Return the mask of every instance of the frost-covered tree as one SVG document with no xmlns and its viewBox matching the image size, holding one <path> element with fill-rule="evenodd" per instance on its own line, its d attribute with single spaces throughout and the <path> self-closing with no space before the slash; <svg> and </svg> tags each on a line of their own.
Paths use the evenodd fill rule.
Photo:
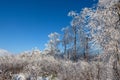
<svg viewBox="0 0 120 80">
<path fill-rule="evenodd" d="M 89 50 L 90 52 L 89 48 L 90 50 L 89 46 L 90 48 L 89 43 L 91 39 L 91 35 L 89 26 L 87 24 L 89 23 L 91 12 L 92 14 L 92 10 L 89 8 L 84 8 L 79 14 L 77 22 L 78 29 L 78 33 L 80 46 L 79 46 L 82 50 L 83 55 L 85 60 L 88 60 L 88 54 L 90 53 Z"/>
<path fill-rule="evenodd" d="M 100 42 L 100 44 L 103 49 L 105 53 L 113 53 L 118 54 L 120 35 L 119 37 L 120 33 L 120 24 L 118 24 L 119 20 L 119 13 L 118 9 L 116 12 L 116 8 L 118 8 L 118 7 L 114 5 L 119 4 L 117 1 L 119 0 L 107 0 L 108 2 L 106 3 L 106 0 L 101 0 L 100 0 L 99 7 L 98 5 L 97 9 L 91 17 L 91 19 L 90 24 L 93 30 L 92 31 L 94 37 L 99 44 Z M 105 2 L 106 4 L 104 4 Z M 109 4 L 111 5 L 108 5 Z M 109 6 L 106 6 L 107 5 Z"/>
<path fill-rule="evenodd" d="M 92 29 L 91 32 L 92 30 L 92 35 L 96 41 L 101 46 L 103 51 L 103 55 L 102 58 L 105 62 L 110 59 L 111 56 L 114 57 L 113 60 L 113 64 L 112 62 L 113 68 L 113 72 L 114 74 L 113 75 L 117 78 L 115 79 L 119 79 L 120 74 L 119 70 L 117 66 L 120 65 L 120 46 L 119 48 L 120 44 L 120 14 L 119 16 L 120 12 L 120 0 L 99 0 L 99 3 L 95 11 L 93 9 L 93 14 L 89 17 L 91 17 L 91 20 L 89 24 L 90 25 Z"/>
<path fill-rule="evenodd" d="M 48 51 L 49 54 L 53 55 L 57 53 L 59 51 L 58 46 L 60 42 L 60 38 L 59 40 L 60 36 L 61 35 L 57 33 L 57 32 L 55 32 L 48 35 L 48 36 L 50 39 L 46 45 L 45 43 L 46 47 L 45 50 Z"/>
<path fill-rule="evenodd" d="M 69 53 L 67 49 L 68 49 L 69 46 L 68 46 L 72 41 L 73 39 L 71 34 L 70 27 L 66 26 L 68 27 L 62 28 L 63 33 L 62 44 L 64 47 L 64 55 L 65 53 L 66 57 L 69 57 Z"/>
<path fill-rule="evenodd" d="M 71 25 L 73 30 L 74 36 L 74 56 L 79 54 L 76 53 L 82 54 L 80 53 L 83 53 L 85 60 L 87 58 L 88 52 L 89 38 L 91 38 L 90 31 L 90 29 L 87 25 L 89 21 L 90 16 L 92 12 L 92 10 L 88 8 L 84 8 L 80 13 L 76 13 L 75 11 L 68 12 L 70 13 L 67 15 L 72 16 L 72 18 Z"/>
<path fill-rule="evenodd" d="M 72 11 L 68 13 L 68 16 L 71 16 L 73 18 L 71 22 L 71 26 L 74 34 L 74 42 L 73 55 L 74 61 L 77 61 L 77 30 L 78 32 L 77 28 L 77 24 L 78 20 L 77 22 L 78 17 L 77 19 L 78 15 L 75 11 Z"/>
</svg>

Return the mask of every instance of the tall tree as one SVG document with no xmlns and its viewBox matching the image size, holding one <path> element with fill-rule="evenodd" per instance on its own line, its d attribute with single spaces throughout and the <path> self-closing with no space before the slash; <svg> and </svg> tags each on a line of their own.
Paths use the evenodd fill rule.
<svg viewBox="0 0 120 80">
<path fill-rule="evenodd" d="M 112 2 L 114 2 L 114 4 L 118 4 L 113 1 L 115 0 L 111 1 L 108 1 L 109 2 L 105 5 L 103 4 L 107 1 L 102 0 L 99 1 L 101 1 L 100 4 L 101 6 L 98 7 L 96 13 L 95 11 L 94 15 L 91 16 L 91 20 L 90 24 L 93 29 L 92 32 L 93 30 L 93 35 L 97 42 L 100 43 L 101 47 L 102 46 L 105 53 L 116 53 L 114 54 L 118 53 L 119 46 L 118 48 L 119 43 L 120 35 L 119 37 L 120 33 L 120 24 L 115 23 L 119 21 L 119 17 L 118 12 L 115 11 L 114 8 L 115 10 L 114 6 L 115 7 Z M 113 4 L 111 5 L 105 6 L 108 4 Z"/>
<path fill-rule="evenodd" d="M 89 51 L 90 47 L 89 49 L 89 44 L 91 37 L 90 28 L 86 25 L 89 23 L 90 17 L 92 10 L 89 8 L 84 8 L 79 14 L 79 16 L 77 20 L 78 32 L 79 38 L 80 42 L 79 40 L 80 45 L 80 49 L 81 47 L 83 49 L 82 53 L 83 52 L 84 59 L 87 61 L 88 61 L 88 57 Z"/>
<path fill-rule="evenodd" d="M 90 25 L 92 28 L 92 33 L 94 34 L 91 34 L 95 37 L 93 38 L 97 40 L 95 41 L 100 44 L 104 53 L 102 59 L 103 57 L 104 62 L 106 59 L 104 58 L 108 58 L 105 56 L 110 56 L 114 57 L 113 70 L 115 72 L 112 72 L 116 75 L 114 75 L 118 80 L 120 77 L 120 75 L 118 71 L 119 71 L 117 65 L 120 65 L 120 46 L 119 48 L 120 44 L 120 17 L 119 12 L 120 14 L 120 9 L 119 4 L 120 6 L 120 0 L 99 0 L 99 5 L 98 3 L 97 9 L 96 11 L 92 11 L 94 12 L 92 16 L 91 14 L 91 18 Z"/>
<path fill-rule="evenodd" d="M 66 56 L 67 59 L 69 57 L 69 53 L 67 53 L 68 51 L 67 50 L 68 46 L 67 48 L 68 44 L 70 44 L 72 42 L 72 38 L 71 34 L 70 27 L 66 26 L 68 27 L 62 28 L 63 33 L 64 32 L 62 40 L 62 44 L 64 47 L 64 53 Z"/>
<path fill-rule="evenodd" d="M 84 8 L 80 13 L 76 13 L 75 11 L 71 11 L 69 14 L 69 16 L 72 16 L 73 20 L 72 18 L 71 25 L 73 30 L 74 36 L 74 57 L 75 59 L 78 52 L 82 52 L 84 56 L 85 59 L 89 57 L 87 57 L 88 53 L 88 49 L 90 48 L 87 48 L 89 43 L 89 39 L 87 38 L 90 38 L 91 34 L 90 36 L 90 31 L 88 26 L 87 25 L 89 21 L 89 17 L 91 14 L 92 10 L 88 8 Z"/>
<path fill-rule="evenodd" d="M 78 15 L 76 12 L 72 11 L 68 13 L 68 16 L 72 16 L 73 20 L 71 22 L 72 29 L 74 34 L 74 44 L 73 55 L 74 61 L 77 61 L 77 50 L 76 46 L 77 40 L 77 21 L 76 21 L 78 18 L 77 19 Z"/>
</svg>

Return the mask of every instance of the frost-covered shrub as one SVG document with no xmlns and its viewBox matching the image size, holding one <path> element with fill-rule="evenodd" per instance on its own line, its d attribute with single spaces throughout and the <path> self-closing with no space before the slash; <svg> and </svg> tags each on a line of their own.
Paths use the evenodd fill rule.
<svg viewBox="0 0 120 80">
<path fill-rule="evenodd" d="M 26 54 L 23 56 L 19 55 L 13 56 L 4 56 L 0 57 L 0 80 L 15 80 L 19 78 L 23 79 L 24 80 L 43 80 L 45 78 L 49 80 L 99 80 L 114 80 L 114 70 L 112 64 L 114 63 L 110 63 L 113 61 L 107 62 L 94 61 L 88 62 L 90 63 L 83 61 L 79 60 L 78 62 L 73 62 L 69 60 L 66 61 L 61 59 L 54 58 L 53 56 L 45 55 L 38 55 L 37 57 L 29 55 L 30 54 Z M 118 71 L 119 69 L 120 71 L 120 66 L 118 64 Z"/>
</svg>

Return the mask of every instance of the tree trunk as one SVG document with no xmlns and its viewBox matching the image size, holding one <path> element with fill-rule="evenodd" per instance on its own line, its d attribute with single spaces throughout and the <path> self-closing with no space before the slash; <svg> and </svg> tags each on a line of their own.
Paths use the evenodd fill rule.
<svg viewBox="0 0 120 80">
<path fill-rule="evenodd" d="M 84 57 L 85 60 L 88 61 L 88 52 L 89 48 L 88 41 L 88 37 L 86 37 L 85 39 L 85 43 L 84 47 L 85 45 Z"/>
<path fill-rule="evenodd" d="M 76 50 L 76 33 L 77 35 L 76 27 L 74 27 L 74 61 L 76 62 L 77 61 Z"/>
</svg>

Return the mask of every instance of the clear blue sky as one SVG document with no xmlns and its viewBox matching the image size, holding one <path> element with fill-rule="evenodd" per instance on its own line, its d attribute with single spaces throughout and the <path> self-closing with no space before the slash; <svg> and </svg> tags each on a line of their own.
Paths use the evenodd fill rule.
<svg viewBox="0 0 120 80">
<path fill-rule="evenodd" d="M 48 39 L 48 34 L 50 34 L 52 32 L 56 32 L 61 33 L 61 28 L 66 26 L 70 24 L 69 23 L 71 19 L 67 15 L 69 11 L 74 10 L 78 12 L 80 12 L 81 9 L 85 7 L 90 7 L 98 1 L 96 0 L 0 0 L 0 48 L 5 49 L 9 51 L 14 53 L 18 53 L 23 51 L 30 50 L 34 47 L 37 47 L 42 50 L 45 47 L 44 44 L 47 43 Z"/>
</svg>

